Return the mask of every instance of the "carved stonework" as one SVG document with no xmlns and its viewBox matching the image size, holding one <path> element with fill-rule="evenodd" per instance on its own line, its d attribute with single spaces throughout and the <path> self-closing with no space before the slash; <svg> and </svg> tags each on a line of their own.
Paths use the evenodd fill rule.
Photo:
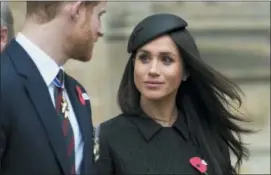
<svg viewBox="0 0 271 175">
<path fill-rule="evenodd" d="M 107 10 L 110 14 L 106 19 L 106 34 L 105 36 L 108 41 L 112 42 L 117 41 L 121 41 L 126 40 L 135 25 L 136 24 L 145 17 L 149 14 L 152 13 L 151 8 L 152 2 L 112 2 L 108 3 L 108 10 Z"/>
</svg>

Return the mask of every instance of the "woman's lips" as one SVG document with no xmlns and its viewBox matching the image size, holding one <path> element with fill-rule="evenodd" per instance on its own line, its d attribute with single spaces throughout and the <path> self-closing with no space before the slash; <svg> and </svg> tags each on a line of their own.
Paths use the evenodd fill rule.
<svg viewBox="0 0 271 175">
<path fill-rule="evenodd" d="M 156 81 L 145 81 L 147 82 L 143 82 L 146 84 L 147 88 L 152 89 L 156 89 L 162 86 L 164 83 Z"/>
</svg>

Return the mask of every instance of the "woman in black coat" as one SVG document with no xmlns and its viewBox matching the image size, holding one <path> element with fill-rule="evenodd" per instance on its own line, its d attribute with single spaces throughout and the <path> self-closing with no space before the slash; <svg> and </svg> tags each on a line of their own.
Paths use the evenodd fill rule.
<svg viewBox="0 0 271 175">
<path fill-rule="evenodd" d="M 251 132 L 237 125 L 233 120 L 240 121 L 246 121 L 230 112 L 231 100 L 237 101 L 241 106 L 241 98 L 238 93 L 239 88 L 218 72 L 206 64 L 201 58 L 194 40 L 187 29 L 187 23 L 179 17 L 171 14 L 156 14 L 143 19 L 134 29 L 129 39 L 128 50 L 131 55 L 126 66 L 118 92 L 118 103 L 123 113 L 103 123 L 99 126 L 96 155 L 96 163 L 101 174 L 198 174 L 221 175 L 236 175 L 243 159 L 248 156 L 248 150 L 244 147 L 239 134 Z M 236 166 L 231 166 L 230 151 L 237 157 Z"/>
</svg>

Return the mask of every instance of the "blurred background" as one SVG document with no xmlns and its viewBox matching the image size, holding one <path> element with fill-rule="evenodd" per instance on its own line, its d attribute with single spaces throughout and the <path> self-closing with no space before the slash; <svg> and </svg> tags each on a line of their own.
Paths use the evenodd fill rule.
<svg viewBox="0 0 271 175">
<path fill-rule="evenodd" d="M 249 114 L 254 121 L 246 126 L 255 129 L 260 129 L 260 133 L 243 137 L 248 146 L 251 151 L 251 158 L 243 164 L 241 174 L 270 174 L 270 2 L 178 2 L 109 2 L 108 5 L 107 13 L 103 19 L 103 24 L 105 35 L 95 46 L 94 56 L 90 63 L 80 63 L 75 61 L 71 61 L 66 65 L 66 70 L 86 87 L 91 100 L 94 124 L 98 124 L 117 115 L 120 112 L 116 102 L 116 95 L 123 71 L 129 57 L 126 51 L 128 37 L 133 28 L 138 22 L 148 15 L 156 13 L 171 13 L 179 15 L 188 22 L 188 28 L 195 38 L 203 58 L 207 62 L 215 68 L 231 78 L 240 85 L 245 94 L 242 110 Z M 18 2 L 9 2 L 14 15 L 16 32 L 18 32 L 24 21 L 25 9 L 25 2 L 22 1 Z"/>
</svg>

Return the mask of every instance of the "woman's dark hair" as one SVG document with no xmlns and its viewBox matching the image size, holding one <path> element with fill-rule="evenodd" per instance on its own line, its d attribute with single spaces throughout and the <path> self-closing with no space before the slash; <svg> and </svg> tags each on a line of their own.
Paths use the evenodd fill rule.
<svg viewBox="0 0 271 175">
<path fill-rule="evenodd" d="M 182 57 L 185 68 L 189 74 L 189 78 L 184 82 L 179 87 L 176 99 L 176 104 L 179 110 L 184 112 L 191 134 L 196 144 L 202 152 L 206 153 L 204 156 L 209 160 L 208 167 L 216 174 L 221 175 L 236 175 L 244 158 L 248 158 L 249 152 L 242 141 L 241 134 L 246 133 L 251 133 L 252 131 L 239 126 L 236 122 L 247 122 L 244 117 L 241 117 L 230 110 L 234 109 L 238 109 L 231 103 L 236 101 L 240 108 L 242 104 L 242 100 L 239 93 L 242 93 L 241 89 L 236 85 L 221 74 L 206 64 L 201 58 L 194 39 L 185 28 L 168 32 L 163 34 L 168 34 L 176 44 Z M 137 51 L 133 51 L 125 68 L 118 92 L 118 103 L 123 113 L 134 115 L 138 115 L 141 111 L 140 104 L 140 93 L 137 89 L 134 82 L 134 67 L 133 60 Z M 231 165 L 230 158 L 230 151 L 236 156 L 237 160 L 235 167 Z"/>
</svg>

